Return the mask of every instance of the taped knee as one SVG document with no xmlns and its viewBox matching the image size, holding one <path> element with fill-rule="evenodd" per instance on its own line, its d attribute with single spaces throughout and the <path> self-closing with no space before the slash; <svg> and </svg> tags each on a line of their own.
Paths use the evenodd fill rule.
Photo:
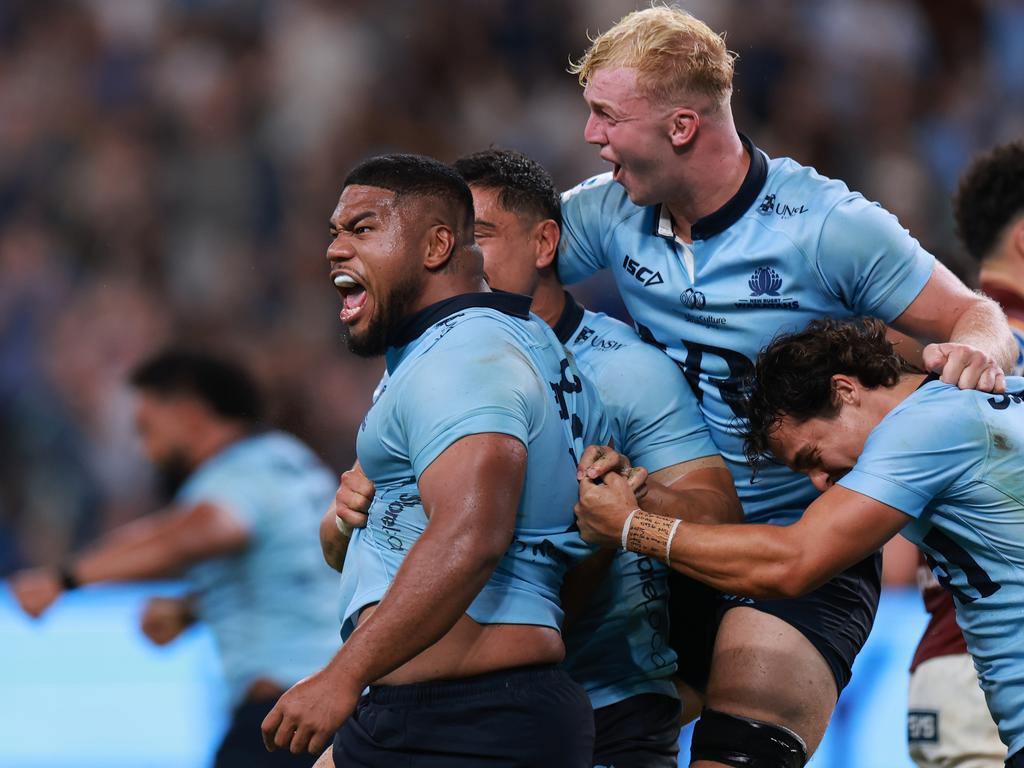
<svg viewBox="0 0 1024 768">
<path fill-rule="evenodd" d="M 691 747 L 691 762 L 701 760 L 718 762 L 737 768 L 803 768 L 807 759 L 806 745 L 796 733 L 784 727 L 761 721 L 705 708 L 695 727 Z"/>
</svg>

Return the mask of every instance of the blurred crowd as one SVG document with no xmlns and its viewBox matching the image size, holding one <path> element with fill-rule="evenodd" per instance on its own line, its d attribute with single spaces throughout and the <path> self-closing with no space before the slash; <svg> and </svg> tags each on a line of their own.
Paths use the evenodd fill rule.
<svg viewBox="0 0 1024 768">
<path fill-rule="evenodd" d="M 0 4 L 0 576 L 20 564 L 57 563 L 68 550 L 159 503 L 134 439 L 126 373 L 141 357 L 172 341 L 223 349 L 252 365 L 269 394 L 274 422 L 301 435 L 339 471 L 354 459 L 354 435 L 382 367 L 347 353 L 324 258 L 328 219 L 346 171 L 366 154 L 396 150 L 426 153 L 447 160 L 492 144 L 520 149 L 545 164 L 563 188 L 606 168 L 581 138 L 587 111 L 567 65 L 595 34 L 644 1 L 606 0 L 3 0 Z M 1016 0 L 699 0 L 681 3 L 726 36 L 739 57 L 734 101 L 738 127 L 771 155 L 790 155 L 892 209 L 926 247 L 971 279 L 953 238 L 949 199 L 958 175 L 975 152 L 1024 133 L 1024 5 Z M 587 291 L 591 305 L 615 307 L 605 283 Z"/>
</svg>

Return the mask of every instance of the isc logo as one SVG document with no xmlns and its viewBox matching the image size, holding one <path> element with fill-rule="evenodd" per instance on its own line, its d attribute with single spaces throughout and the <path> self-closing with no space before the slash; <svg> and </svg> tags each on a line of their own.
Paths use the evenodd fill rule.
<svg viewBox="0 0 1024 768">
<path fill-rule="evenodd" d="M 641 265 L 627 255 L 624 258 L 622 265 L 628 274 L 634 276 L 637 281 L 647 287 L 665 283 L 659 272 L 655 272 Z"/>
</svg>

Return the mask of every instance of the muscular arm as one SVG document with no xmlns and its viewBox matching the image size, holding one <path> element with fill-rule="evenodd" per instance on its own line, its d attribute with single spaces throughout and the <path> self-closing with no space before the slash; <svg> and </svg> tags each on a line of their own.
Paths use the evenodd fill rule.
<svg viewBox="0 0 1024 768">
<path fill-rule="evenodd" d="M 248 542 L 248 533 L 244 525 L 235 515 L 211 503 L 201 503 L 189 508 L 159 513 L 117 529 L 81 555 L 69 570 L 77 582 L 84 584 L 103 581 L 123 581 L 161 578 L 171 576 L 192 563 L 244 549 Z M 62 575 L 54 569 L 39 568 L 16 573 L 10 581 L 16 598 L 25 612 L 34 617 L 41 615 L 63 592 Z"/>
<path fill-rule="evenodd" d="M 399 667 L 439 640 L 454 625 L 486 583 L 511 542 L 526 468 L 526 447 L 517 439 L 496 433 L 464 437 L 442 453 L 421 476 L 419 486 L 429 524 L 408 553 L 388 591 L 372 615 L 350 637 L 329 665 L 344 673 L 357 690 Z"/>
<path fill-rule="evenodd" d="M 525 474 L 527 451 L 522 442 L 506 434 L 488 433 L 463 437 L 444 450 L 419 476 L 419 489 L 429 523 L 407 554 L 389 588 L 372 614 L 353 632 L 326 668 L 301 681 L 284 694 L 262 723 L 264 743 L 269 749 L 289 747 L 293 753 L 304 751 L 319 752 L 342 722 L 351 714 L 362 690 L 370 683 L 396 669 L 442 638 L 456 623 L 491 576 L 511 542 Z"/>
<path fill-rule="evenodd" d="M 743 522 L 743 512 L 736 494 L 732 476 L 720 456 L 708 456 L 661 470 L 650 475 L 647 493 L 639 505 L 646 511 L 665 516 L 678 518 L 687 522 L 708 524 L 739 523 Z"/>
<path fill-rule="evenodd" d="M 672 568 L 727 593 L 762 598 L 793 597 L 805 594 L 872 553 L 904 527 L 910 518 L 898 510 L 840 486 L 834 486 L 816 500 L 796 523 L 788 526 L 764 525 L 733 525 L 711 526 L 681 523 L 676 532 L 671 549 Z M 652 541 L 649 554 L 662 556 L 665 542 L 663 538 L 660 543 Z"/>
<path fill-rule="evenodd" d="M 102 540 L 77 558 L 73 569 L 75 577 L 83 583 L 161 578 L 174 575 L 187 566 L 199 561 L 242 550 L 248 543 L 249 538 L 247 528 L 236 515 L 212 503 L 200 503 L 188 508 L 163 512 L 120 529 L 108 540 Z"/>
<path fill-rule="evenodd" d="M 972 367 L 973 382 L 953 376 L 964 369 L 966 352 L 949 345 L 966 345 L 985 354 L 1006 372 L 1016 361 L 1016 346 L 1003 312 L 996 302 L 970 290 L 943 265 L 936 262 L 933 273 L 918 296 L 891 324 L 897 330 L 930 345 L 924 349 L 924 361 L 929 368 L 943 371 L 942 379 L 948 383 L 973 388 L 985 367 L 977 360 Z"/>
</svg>

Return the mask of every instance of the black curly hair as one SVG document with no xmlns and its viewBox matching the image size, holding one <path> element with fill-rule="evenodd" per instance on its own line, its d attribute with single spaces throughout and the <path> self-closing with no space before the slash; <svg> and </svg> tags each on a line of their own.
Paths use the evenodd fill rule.
<svg viewBox="0 0 1024 768">
<path fill-rule="evenodd" d="M 561 225 L 561 212 L 560 197 L 552 178 L 545 168 L 535 161 L 518 151 L 492 147 L 460 158 L 454 164 L 454 168 L 468 184 L 499 190 L 498 202 L 506 211 L 536 216 L 538 220 L 550 219 Z"/>
<path fill-rule="evenodd" d="M 829 418 L 839 411 L 833 397 L 832 376 L 836 374 L 855 376 L 866 388 L 893 387 L 904 373 L 925 373 L 902 358 L 887 338 L 885 324 L 874 318 L 843 320 L 826 318 L 813 321 L 802 331 L 777 336 L 758 356 L 744 403 L 747 422 L 743 429 L 744 449 L 747 460 L 755 468 L 773 458 L 768 440 L 785 417 L 801 422 L 817 417 Z"/>
<path fill-rule="evenodd" d="M 1018 215 L 1024 214 L 1024 141 L 1018 141 L 1000 146 L 975 160 L 962 176 L 953 204 L 958 236 L 971 257 L 980 262 L 989 257 L 1005 227 Z"/>
</svg>

